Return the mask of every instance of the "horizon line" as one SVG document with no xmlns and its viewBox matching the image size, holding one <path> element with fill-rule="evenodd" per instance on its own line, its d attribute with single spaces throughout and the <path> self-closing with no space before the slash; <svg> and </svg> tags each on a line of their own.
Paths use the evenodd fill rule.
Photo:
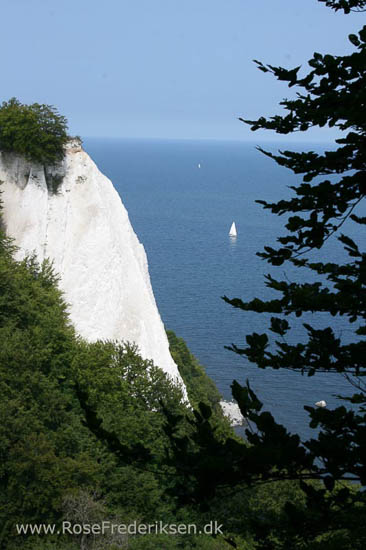
<svg viewBox="0 0 366 550">
<path fill-rule="evenodd" d="M 216 142 L 227 142 L 244 143 L 259 144 L 256 142 L 268 143 L 272 143 L 274 144 L 283 142 L 297 144 L 315 143 L 324 144 L 336 144 L 335 139 L 322 140 L 320 139 L 306 139 L 293 141 L 285 138 L 272 139 L 264 138 L 257 139 L 234 138 L 224 138 L 188 137 L 167 137 L 145 136 L 106 136 L 91 135 L 87 136 L 81 136 L 82 140 L 95 139 L 104 140 L 118 140 L 151 141 L 188 141 L 192 142 L 200 141 L 205 142 L 209 141 Z"/>
</svg>

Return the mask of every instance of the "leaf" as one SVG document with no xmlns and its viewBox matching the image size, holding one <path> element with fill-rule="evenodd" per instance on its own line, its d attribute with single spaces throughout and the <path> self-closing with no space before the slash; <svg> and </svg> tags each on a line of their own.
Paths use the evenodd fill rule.
<svg viewBox="0 0 366 550">
<path fill-rule="evenodd" d="M 275 333 L 279 334 L 284 337 L 285 333 L 289 330 L 289 325 L 287 321 L 288 320 L 271 317 L 271 325 L 270 330 Z"/>
<path fill-rule="evenodd" d="M 350 34 L 348 37 L 350 42 L 357 47 L 358 46 L 360 46 L 360 41 L 356 34 Z"/>
</svg>

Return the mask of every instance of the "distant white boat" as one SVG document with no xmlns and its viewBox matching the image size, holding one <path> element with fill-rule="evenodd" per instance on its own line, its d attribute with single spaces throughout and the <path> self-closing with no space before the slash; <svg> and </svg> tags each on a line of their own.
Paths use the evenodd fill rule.
<svg viewBox="0 0 366 550">
<path fill-rule="evenodd" d="M 229 234 L 229 236 L 234 237 L 238 236 L 237 235 L 237 232 L 235 222 L 233 222 L 230 229 Z"/>
<path fill-rule="evenodd" d="M 198 168 L 201 168 L 201 164 L 199 162 L 198 164 Z"/>
<path fill-rule="evenodd" d="M 322 400 L 317 402 L 316 401 L 315 406 L 322 408 L 324 408 L 328 405 L 327 404 L 325 400 Z"/>
</svg>

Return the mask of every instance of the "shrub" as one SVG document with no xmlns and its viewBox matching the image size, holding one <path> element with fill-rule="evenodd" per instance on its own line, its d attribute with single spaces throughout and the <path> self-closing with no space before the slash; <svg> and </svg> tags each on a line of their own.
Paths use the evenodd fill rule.
<svg viewBox="0 0 366 550">
<path fill-rule="evenodd" d="M 196 407 L 202 401 L 211 406 L 216 411 L 221 411 L 220 404 L 221 396 L 213 381 L 209 377 L 206 373 L 204 368 L 193 355 L 188 348 L 185 342 L 182 338 L 177 337 L 173 331 L 168 330 L 167 333 L 169 344 L 171 354 L 178 367 L 180 373 L 185 383 L 191 404 Z"/>
<path fill-rule="evenodd" d="M 67 131 L 67 122 L 66 118 L 58 113 L 55 107 L 47 105 L 35 103 L 31 105 L 25 105 L 20 103 L 16 98 L 12 98 L 7 102 L 3 102 L 0 108 L 0 150 L 7 152 L 15 152 L 23 155 L 29 160 L 37 162 L 46 165 L 52 165 L 63 159 L 64 155 L 64 146 L 68 138 Z"/>
</svg>

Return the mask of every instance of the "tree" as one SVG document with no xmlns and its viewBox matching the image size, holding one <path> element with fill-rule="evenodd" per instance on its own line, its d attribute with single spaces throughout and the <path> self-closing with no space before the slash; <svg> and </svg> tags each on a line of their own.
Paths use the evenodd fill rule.
<svg viewBox="0 0 366 550">
<path fill-rule="evenodd" d="M 24 155 L 28 160 L 38 162 L 45 165 L 52 165 L 63 159 L 64 155 L 64 146 L 68 138 L 67 133 L 67 121 L 65 117 L 60 115 L 53 106 L 35 103 L 31 105 L 25 105 L 20 103 L 16 98 L 12 98 L 7 102 L 3 102 L 0 108 L 0 149 L 1 151 L 18 153 Z"/>
</svg>

